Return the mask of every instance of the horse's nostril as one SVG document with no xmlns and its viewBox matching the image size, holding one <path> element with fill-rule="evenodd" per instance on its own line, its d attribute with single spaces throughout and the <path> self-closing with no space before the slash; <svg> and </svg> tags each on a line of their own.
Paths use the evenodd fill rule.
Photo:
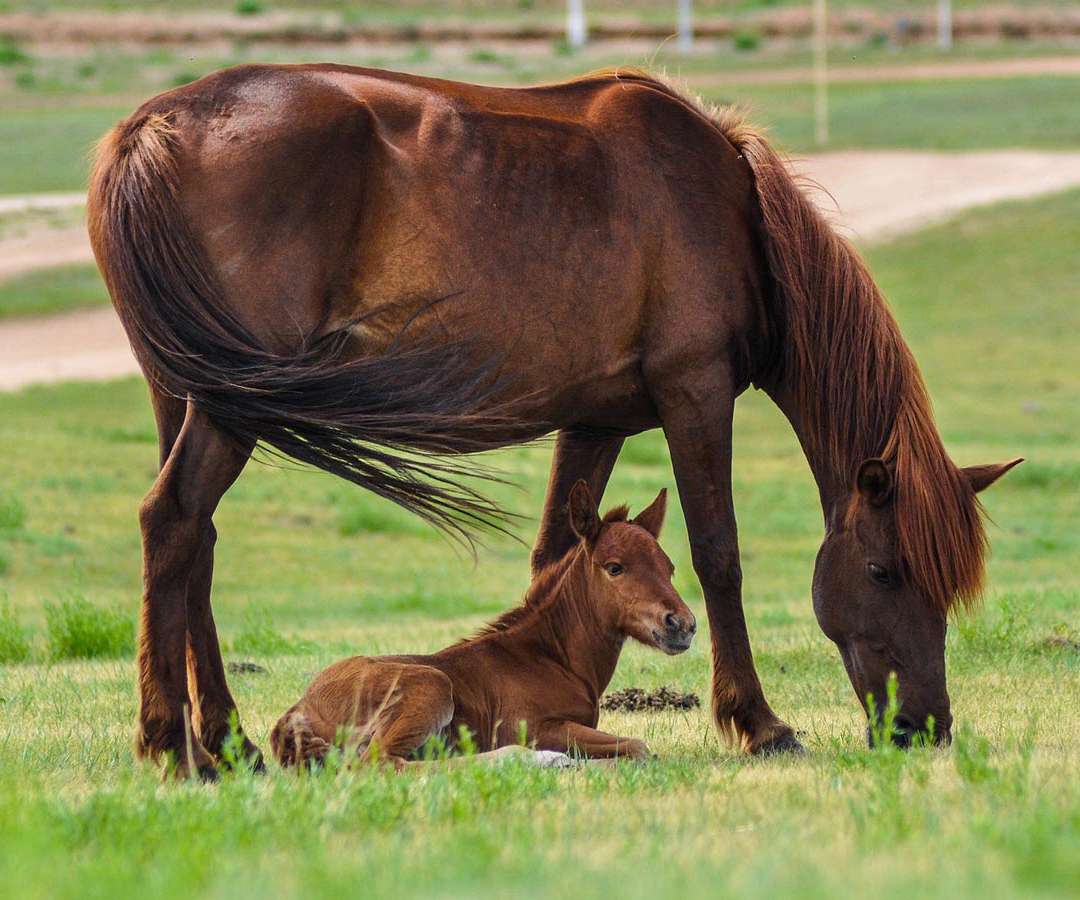
<svg viewBox="0 0 1080 900">
<path fill-rule="evenodd" d="M 675 614 L 669 611 L 664 618 L 664 623 L 668 630 L 673 631 L 681 630 L 681 622 Z"/>
</svg>

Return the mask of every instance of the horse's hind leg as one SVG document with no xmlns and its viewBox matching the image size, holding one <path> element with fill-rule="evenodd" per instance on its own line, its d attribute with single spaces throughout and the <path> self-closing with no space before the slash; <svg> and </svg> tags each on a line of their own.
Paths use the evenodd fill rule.
<svg viewBox="0 0 1080 900">
<path fill-rule="evenodd" d="M 554 453 L 542 520 L 531 560 L 533 574 L 563 557 L 576 541 L 566 513 L 566 506 L 572 486 L 580 479 L 585 479 L 596 501 L 600 501 L 623 443 L 622 437 L 591 433 L 583 430 L 566 429 L 559 432 Z"/>
<path fill-rule="evenodd" d="M 163 464 L 157 479 L 139 509 L 144 551 L 144 593 L 140 618 L 138 660 L 140 704 L 136 749 L 138 755 L 157 759 L 171 753 L 179 776 L 190 775 L 193 767 L 203 778 L 215 777 L 214 762 L 183 714 L 188 700 L 188 593 L 191 582 L 198 584 L 196 568 L 206 560 L 205 548 L 214 542 L 211 517 L 222 494 L 233 483 L 248 456 L 188 403 L 181 421 L 177 401 L 155 394 L 153 399 L 158 423 Z"/>
</svg>

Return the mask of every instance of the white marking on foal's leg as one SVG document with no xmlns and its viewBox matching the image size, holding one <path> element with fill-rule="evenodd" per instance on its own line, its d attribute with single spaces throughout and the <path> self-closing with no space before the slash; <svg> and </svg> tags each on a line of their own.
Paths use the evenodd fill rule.
<svg viewBox="0 0 1080 900">
<path fill-rule="evenodd" d="M 572 767 L 577 764 L 575 760 L 566 754 L 558 751 L 544 750 L 536 750 L 533 759 L 535 765 L 541 768 L 563 768 Z"/>
</svg>

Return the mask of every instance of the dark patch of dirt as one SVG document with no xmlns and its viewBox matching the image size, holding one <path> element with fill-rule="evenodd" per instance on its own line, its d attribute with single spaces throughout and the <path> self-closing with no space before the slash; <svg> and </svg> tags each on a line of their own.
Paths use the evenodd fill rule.
<svg viewBox="0 0 1080 900">
<path fill-rule="evenodd" d="M 249 661 L 232 661 L 227 664 L 228 671 L 233 674 L 264 674 L 269 670 L 257 664 Z"/>
<path fill-rule="evenodd" d="M 641 688 L 631 687 L 609 694 L 602 699 L 601 706 L 602 710 L 632 712 L 671 709 L 687 710 L 701 707 L 700 698 L 694 693 L 680 693 L 665 686 L 653 691 L 647 691 Z"/>
<path fill-rule="evenodd" d="M 1069 636 L 1056 634 L 1048 637 L 1041 642 L 1042 646 L 1050 649 L 1070 651 L 1080 653 L 1080 641 Z"/>
</svg>

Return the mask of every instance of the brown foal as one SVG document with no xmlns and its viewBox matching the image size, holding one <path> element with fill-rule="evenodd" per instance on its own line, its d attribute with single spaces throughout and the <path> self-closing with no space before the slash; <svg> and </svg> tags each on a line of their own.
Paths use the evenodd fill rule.
<svg viewBox="0 0 1080 900">
<path fill-rule="evenodd" d="M 283 715 L 270 735 L 274 754 L 283 765 L 322 759 L 343 736 L 345 747 L 357 747 L 362 760 L 389 759 L 399 768 L 432 736 L 443 736 L 451 745 L 465 727 L 481 753 L 521 743 L 523 737 L 538 749 L 602 758 L 648 756 L 645 742 L 597 731 L 599 700 L 611 678 L 627 636 L 672 655 L 687 650 L 696 630 L 696 619 L 672 586 L 673 565 L 657 542 L 666 508 L 666 491 L 634 519 L 628 519 L 625 505 L 600 518 L 586 482 L 578 481 L 569 498 L 569 524 L 579 541 L 559 560 L 536 575 L 522 605 L 505 613 L 477 635 L 431 655 L 353 657 L 334 664 L 318 675 L 298 702 Z"/>
</svg>

